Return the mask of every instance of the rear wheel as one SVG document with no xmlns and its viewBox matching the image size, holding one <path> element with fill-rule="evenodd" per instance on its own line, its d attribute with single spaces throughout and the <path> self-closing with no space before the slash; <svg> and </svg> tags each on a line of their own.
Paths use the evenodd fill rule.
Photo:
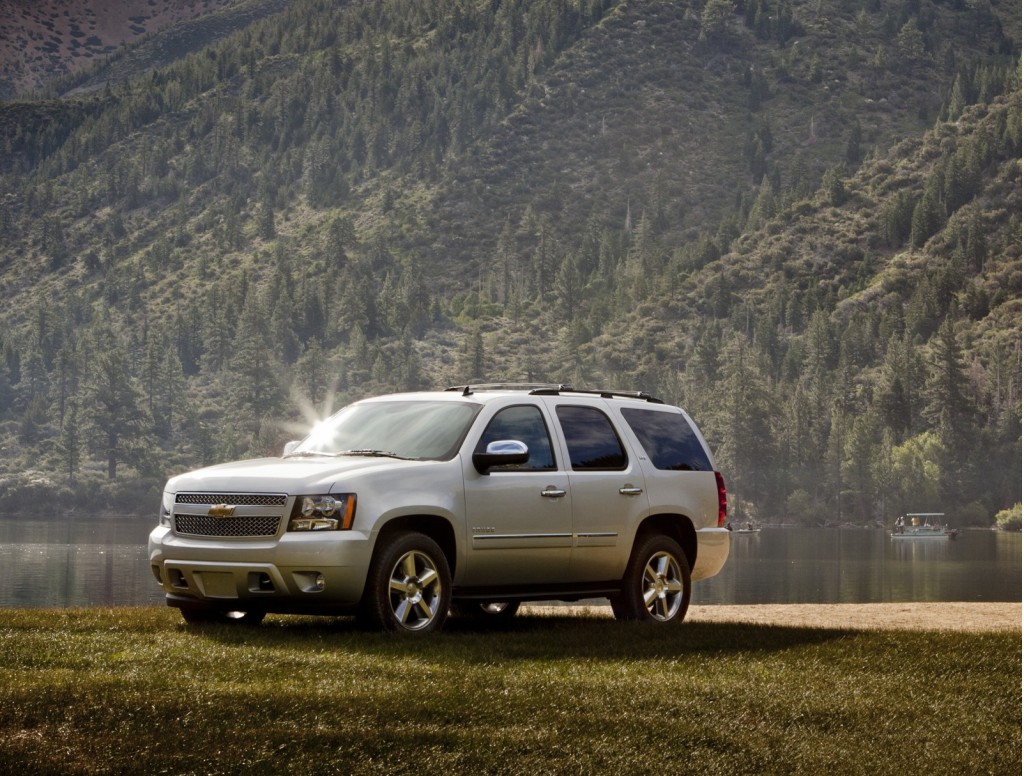
<svg viewBox="0 0 1024 776">
<path fill-rule="evenodd" d="M 612 599 L 613 612 L 618 619 L 657 622 L 682 621 L 689 607 L 692 586 L 688 561 L 678 542 L 668 536 L 654 534 L 640 539 L 631 556 L 624 578 L 621 592 Z"/>
<path fill-rule="evenodd" d="M 428 536 L 418 533 L 404 533 L 387 538 L 372 562 L 364 595 L 363 616 L 370 624 L 383 630 L 403 632 L 429 632 L 441 628 L 447 616 L 451 599 L 451 577 L 448 562 L 440 547 Z"/>
</svg>

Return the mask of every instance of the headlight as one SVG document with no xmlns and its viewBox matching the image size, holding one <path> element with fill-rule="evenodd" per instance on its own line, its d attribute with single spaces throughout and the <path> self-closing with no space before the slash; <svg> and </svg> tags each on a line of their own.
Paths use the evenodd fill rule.
<svg viewBox="0 0 1024 776">
<path fill-rule="evenodd" d="M 164 492 L 162 496 L 162 500 L 161 509 L 159 517 L 159 525 L 164 526 L 169 526 L 171 522 L 171 518 L 174 502 L 174 493 Z"/>
<path fill-rule="evenodd" d="M 351 528 L 354 518 L 356 499 L 354 494 L 302 496 L 296 498 L 288 526 L 289 531 L 347 530 Z"/>
</svg>

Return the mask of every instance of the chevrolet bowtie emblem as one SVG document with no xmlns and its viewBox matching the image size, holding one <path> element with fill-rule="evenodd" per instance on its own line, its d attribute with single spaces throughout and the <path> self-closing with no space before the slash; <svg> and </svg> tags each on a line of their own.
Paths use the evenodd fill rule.
<svg viewBox="0 0 1024 776">
<path fill-rule="evenodd" d="M 228 517 L 233 515 L 235 511 L 235 507 L 227 504 L 216 504 L 218 505 L 211 506 L 208 511 L 208 515 L 214 517 Z"/>
</svg>

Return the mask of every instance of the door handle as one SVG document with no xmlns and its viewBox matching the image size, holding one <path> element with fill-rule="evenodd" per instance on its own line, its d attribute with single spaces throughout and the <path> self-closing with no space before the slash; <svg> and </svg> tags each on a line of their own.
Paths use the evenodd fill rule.
<svg viewBox="0 0 1024 776">
<path fill-rule="evenodd" d="M 641 495 L 644 489 L 630 485 L 626 485 L 619 489 L 619 493 L 623 495 L 632 496 Z"/>
<path fill-rule="evenodd" d="M 541 492 L 541 497 L 552 498 L 563 498 L 566 494 L 565 490 L 549 486 Z"/>
</svg>

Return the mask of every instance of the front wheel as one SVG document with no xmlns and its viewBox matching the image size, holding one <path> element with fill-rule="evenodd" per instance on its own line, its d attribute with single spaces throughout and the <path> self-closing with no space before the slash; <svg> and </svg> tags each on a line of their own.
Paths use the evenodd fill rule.
<svg viewBox="0 0 1024 776">
<path fill-rule="evenodd" d="M 634 549 L 625 573 L 621 592 L 611 600 L 613 611 L 617 619 L 659 622 L 682 621 L 689 607 L 692 586 L 688 561 L 678 542 L 667 536 L 655 534 L 642 539 Z"/>
<path fill-rule="evenodd" d="M 371 564 L 362 612 L 369 623 L 383 630 L 403 632 L 427 632 L 440 629 L 447 616 L 451 599 L 451 576 L 447 559 L 438 545 L 428 536 L 418 533 L 406 533 L 388 537 Z"/>
</svg>

